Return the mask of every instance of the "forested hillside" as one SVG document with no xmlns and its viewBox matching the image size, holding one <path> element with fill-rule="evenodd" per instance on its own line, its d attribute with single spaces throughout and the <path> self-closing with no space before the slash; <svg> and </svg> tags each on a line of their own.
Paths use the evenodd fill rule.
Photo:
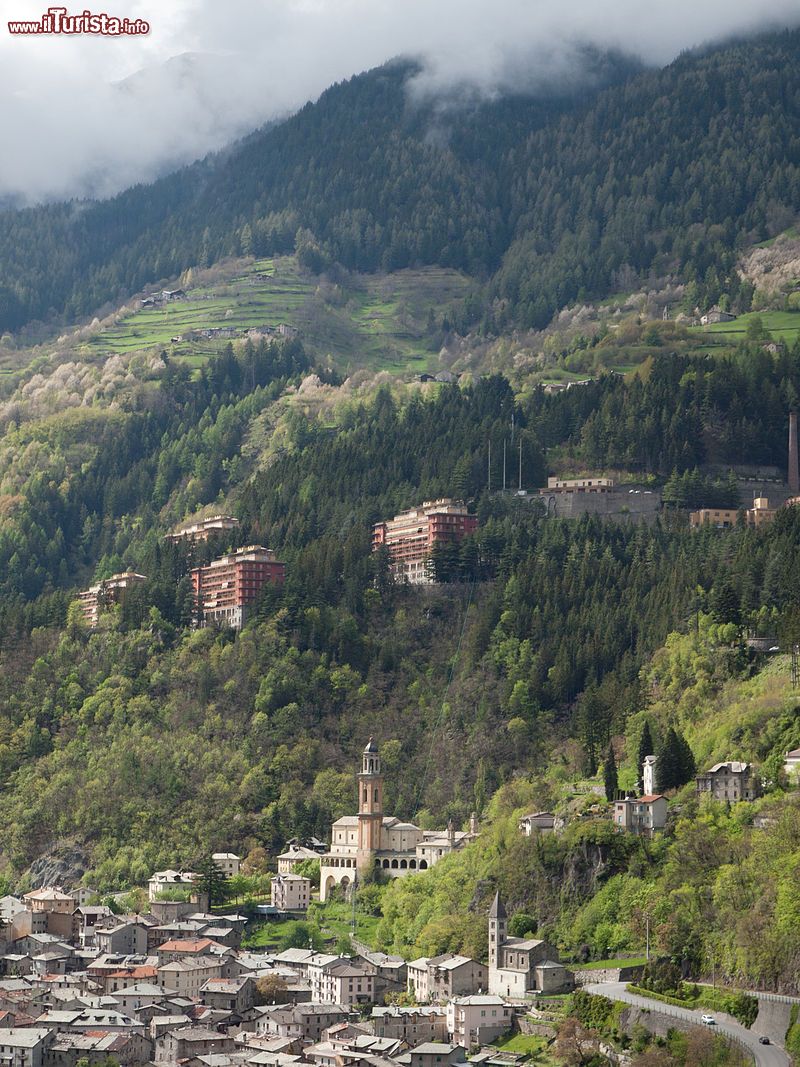
<svg viewBox="0 0 800 1067">
<path fill-rule="evenodd" d="M 690 284 L 686 300 L 706 305 L 725 298 L 746 309 L 752 292 L 733 269 L 738 249 L 791 226 L 800 197 L 800 144 L 797 137 L 800 34 L 787 32 L 681 57 L 662 71 L 640 71 L 616 57 L 586 56 L 587 66 L 597 67 L 591 90 L 539 99 L 508 98 L 454 110 L 410 99 L 405 86 L 415 67 L 399 62 L 334 86 L 290 120 L 253 136 L 230 152 L 103 203 L 54 205 L 0 215 L 0 257 L 5 267 L 0 297 L 0 329 L 15 330 L 31 320 L 62 316 L 71 321 L 153 282 L 231 254 L 268 254 L 296 248 L 305 267 L 318 272 L 335 263 L 363 271 L 432 263 L 461 268 L 484 284 L 464 317 L 495 330 L 511 323 L 540 326 L 571 300 L 630 287 L 647 276 L 674 273 Z"/>
<path fill-rule="evenodd" d="M 725 337 L 659 318 L 665 302 L 749 308 L 754 292 L 734 269 L 741 250 L 793 226 L 800 197 L 800 32 L 778 34 L 685 55 L 660 72 L 587 53 L 590 76 L 580 91 L 472 102 L 460 109 L 409 95 L 415 65 L 400 61 L 333 87 L 294 117 L 176 175 L 100 204 L 54 205 L 0 216 L 0 329 L 22 329 L 37 319 L 72 321 L 187 267 L 210 267 L 173 319 L 155 307 L 140 321 L 135 306 L 21 357 L 0 394 L 0 883 L 23 887 L 43 860 L 69 855 L 69 877 L 106 891 L 141 885 L 157 867 L 193 866 L 214 849 L 275 855 L 290 837 L 328 836 L 330 821 L 353 810 L 356 760 L 370 734 L 381 744 L 388 811 L 428 828 L 480 818 L 481 838 L 419 879 L 363 887 L 358 900 L 383 948 L 428 955 L 451 949 L 484 954 L 486 897 L 499 887 L 511 909 L 577 960 L 640 950 L 647 923 L 656 949 L 695 975 L 711 967 L 738 982 L 796 990 L 798 817 L 782 754 L 800 743 L 800 720 L 787 657 L 752 652 L 749 633 L 785 650 L 800 639 L 800 507 L 784 506 L 765 525 L 690 529 L 689 507 L 737 507 L 753 488 L 733 468 L 759 469 L 758 486 L 786 470 L 787 421 L 800 396 L 800 342 L 749 317 Z M 198 628 L 188 571 L 233 547 L 267 545 L 286 566 L 285 585 L 265 587 L 244 629 Z M 432 552 L 433 586 L 395 583 L 387 550 L 372 552 L 371 526 L 405 508 L 447 495 L 464 501 L 477 520 L 475 533 Z M 268 315 L 273 338 L 294 298 L 338 308 L 372 340 L 370 356 L 329 351 L 321 334 L 287 341 L 245 338 L 244 330 L 265 322 L 263 295 L 278 273 L 285 294 Z M 536 492 L 550 476 L 610 477 L 664 505 L 649 523 L 632 522 L 627 494 L 615 517 L 552 518 Z M 618 790 L 639 789 L 644 754 L 658 755 L 658 790 L 669 794 L 667 832 L 648 841 L 613 831 L 608 803 Z M 694 770 L 727 758 L 755 763 L 766 794 L 749 807 L 696 798 Z M 386 374 L 374 304 L 391 304 L 392 329 L 413 334 L 418 371 L 434 359 L 457 372 L 444 382 Z M 75 599 L 80 589 L 129 567 L 145 577 L 89 629 Z M 413 308 L 392 288 L 393 270 L 428 264 L 464 271 Z M 221 511 L 239 519 L 234 533 L 198 545 L 164 539 L 177 524 Z M 565 832 L 526 840 L 518 831 L 521 813 L 553 809 Z M 605 305 L 570 309 L 544 334 L 533 335 L 567 304 L 603 294 Z M 371 291 L 347 271 L 385 271 Z M 203 334 L 202 352 L 172 331 Z M 225 322 L 239 339 L 216 347 Z"/>
<path fill-rule="evenodd" d="M 124 887 L 160 864 L 188 862 L 209 846 L 278 848 L 296 833 L 324 834 L 329 820 L 352 806 L 352 766 L 365 734 L 379 735 L 393 779 L 389 800 L 400 816 L 462 821 L 516 774 L 544 772 L 556 747 L 574 738 L 573 773 L 593 772 L 644 705 L 642 670 L 670 633 L 707 611 L 721 624 L 769 625 L 785 640 L 797 629 L 796 548 L 800 515 L 789 509 L 763 530 L 690 531 L 681 512 L 667 512 L 652 528 L 588 518 L 574 523 L 546 518 L 535 501 L 487 489 L 488 444 L 492 441 L 495 469 L 513 420 L 530 488 L 546 477 L 549 451 L 574 452 L 578 463 L 627 462 L 644 470 L 689 472 L 709 455 L 728 462 L 780 460 L 789 398 L 800 388 L 800 348 L 770 354 L 747 342 L 720 363 L 705 356 L 661 356 L 629 380 L 614 375 L 576 391 L 517 395 L 500 375 L 438 387 L 429 393 L 398 384 L 357 391 L 336 383 L 299 386 L 309 372 L 302 346 L 246 343 L 226 349 L 195 378 L 168 360 L 140 355 L 83 368 L 62 365 L 29 380 L 0 412 L 6 429 L 0 451 L 3 565 L 0 706 L 1 859 L 15 875 L 63 840 L 81 843 L 96 883 Z M 192 631 L 187 567 L 227 545 L 167 546 L 166 529 L 198 509 L 225 504 L 242 520 L 235 543 L 265 542 L 288 564 L 287 585 L 264 593 L 256 619 L 243 633 Z M 458 551 L 435 557 L 442 586 L 426 593 L 393 585 L 383 555 L 370 553 L 370 524 L 404 506 L 447 493 L 471 499 L 480 526 Z M 68 606 L 76 590 L 128 565 L 149 577 L 91 634 Z"/>
</svg>

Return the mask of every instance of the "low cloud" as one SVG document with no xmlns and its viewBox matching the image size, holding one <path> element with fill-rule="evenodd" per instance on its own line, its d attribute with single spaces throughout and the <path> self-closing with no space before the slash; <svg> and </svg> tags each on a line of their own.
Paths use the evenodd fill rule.
<svg viewBox="0 0 800 1067">
<path fill-rule="evenodd" d="M 9 203 L 87 195 L 106 196 L 215 150 L 265 122 L 287 115 L 332 83 L 401 55 L 420 57 L 423 67 L 411 90 L 425 95 L 470 90 L 490 95 L 557 84 L 580 77 L 580 49 L 587 44 L 626 52 L 652 64 L 663 65 L 687 48 L 739 34 L 800 23 L 796 0 L 762 0 L 757 12 L 751 0 L 674 0 L 669 4 L 642 5 L 640 0 L 359 0 L 171 0 L 107 0 L 96 10 L 149 21 L 152 29 L 147 38 L 17 37 L 0 28 L 0 200 Z M 34 0 L 9 0 L 3 18 L 31 19 L 40 17 L 45 5 Z"/>
</svg>

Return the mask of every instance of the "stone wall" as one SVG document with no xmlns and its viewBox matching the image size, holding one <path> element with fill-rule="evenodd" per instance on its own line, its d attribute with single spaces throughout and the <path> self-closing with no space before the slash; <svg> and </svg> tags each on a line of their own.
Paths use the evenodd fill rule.
<svg viewBox="0 0 800 1067">
<path fill-rule="evenodd" d="M 578 518 L 586 514 L 594 514 L 611 517 L 621 521 L 654 521 L 661 508 L 661 491 L 640 486 L 619 486 L 606 493 L 542 493 L 541 499 L 549 515 L 562 518 Z"/>
<path fill-rule="evenodd" d="M 578 970 L 574 972 L 576 986 L 598 983 L 619 982 L 634 982 L 643 974 L 643 965 L 632 965 L 615 968 L 602 969 Z"/>
</svg>

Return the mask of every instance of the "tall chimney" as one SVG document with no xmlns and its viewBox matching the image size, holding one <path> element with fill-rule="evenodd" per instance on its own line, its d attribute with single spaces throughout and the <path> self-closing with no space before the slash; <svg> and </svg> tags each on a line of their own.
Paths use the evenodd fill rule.
<svg viewBox="0 0 800 1067">
<path fill-rule="evenodd" d="M 792 409 L 789 416 L 788 468 L 788 484 L 793 495 L 800 495 L 800 473 L 798 467 L 797 413 Z"/>
</svg>

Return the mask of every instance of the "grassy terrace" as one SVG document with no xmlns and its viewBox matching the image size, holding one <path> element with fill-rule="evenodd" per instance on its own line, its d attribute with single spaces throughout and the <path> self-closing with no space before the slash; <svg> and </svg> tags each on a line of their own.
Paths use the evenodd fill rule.
<svg viewBox="0 0 800 1067">
<path fill-rule="evenodd" d="M 125 353 L 153 347 L 166 348 L 171 356 L 197 368 L 228 339 L 186 339 L 173 343 L 171 339 L 199 329 L 232 327 L 240 337 L 249 328 L 287 324 L 299 329 L 305 347 L 320 358 L 330 356 L 345 372 L 362 367 L 394 373 L 418 373 L 439 365 L 426 340 L 429 312 L 438 315 L 463 297 L 470 282 L 458 272 L 435 268 L 381 275 L 356 277 L 346 286 L 330 286 L 300 272 L 293 257 L 256 261 L 240 273 L 207 286 L 188 287 L 187 298 L 155 308 L 139 309 L 93 337 L 89 344 L 90 351 Z"/>
<path fill-rule="evenodd" d="M 505 1052 L 520 1053 L 527 1055 L 529 1063 L 539 1065 L 543 1067 L 556 1067 L 561 1061 L 553 1058 L 549 1051 L 552 1041 L 550 1037 L 544 1035 L 520 1033 L 506 1039 L 500 1039 L 494 1043 L 495 1047 Z"/>
<path fill-rule="evenodd" d="M 299 924 L 301 929 L 308 925 L 318 930 L 325 943 L 333 946 L 340 938 L 352 936 L 352 909 L 349 904 L 338 902 L 328 902 L 324 904 L 312 903 L 306 920 L 293 919 L 255 923 L 249 925 L 245 943 L 247 948 L 279 951 L 282 944 L 296 932 Z M 373 946 L 379 918 L 357 910 L 356 917 L 356 938 Z"/>
<path fill-rule="evenodd" d="M 732 321 L 712 324 L 698 329 L 728 342 L 737 343 L 745 337 L 749 323 L 755 318 L 760 318 L 764 327 L 770 334 L 773 340 L 781 340 L 790 344 L 796 340 L 800 331 L 800 312 L 788 311 L 762 311 L 743 314 Z"/>
</svg>

